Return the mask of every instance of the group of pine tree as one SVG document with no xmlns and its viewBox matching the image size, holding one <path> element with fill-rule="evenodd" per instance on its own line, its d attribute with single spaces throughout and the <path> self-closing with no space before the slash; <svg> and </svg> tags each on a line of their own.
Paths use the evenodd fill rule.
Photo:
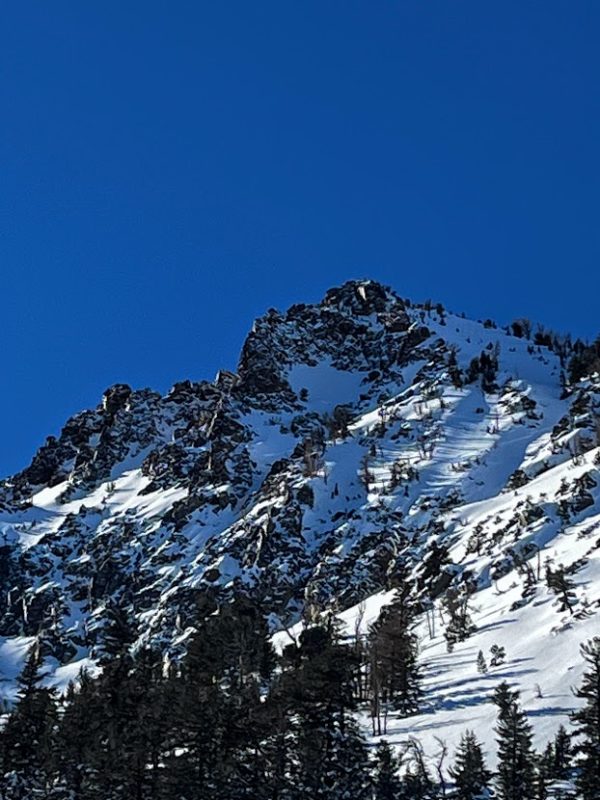
<svg viewBox="0 0 600 800">
<path fill-rule="evenodd" d="M 94 678 L 84 672 L 62 697 L 45 683 L 43 646 L 32 647 L 18 681 L 18 693 L 0 731 L 0 799 L 5 800 L 350 800 L 540 800 L 563 797 L 591 800 L 600 799 L 600 637 L 582 646 L 586 667 L 583 683 L 576 691 L 583 704 L 572 716 L 572 732 L 562 727 L 543 753 L 533 752 L 531 726 L 520 705 L 518 693 L 506 683 L 499 684 L 491 699 L 497 708 L 497 767 L 490 772 L 481 746 L 472 732 L 466 730 L 455 753 L 448 754 L 441 740 L 438 757 L 429 760 L 416 739 L 392 748 L 385 739 L 388 712 L 408 716 L 425 709 L 415 632 L 416 610 L 407 593 L 399 592 L 397 600 L 384 609 L 366 637 L 343 636 L 333 616 L 314 619 L 278 653 L 274 651 L 264 613 L 251 601 L 242 597 L 221 606 L 207 600 L 185 658 L 170 664 L 157 651 L 131 648 L 135 633 L 116 607 L 109 615 L 102 669 Z M 371 716 L 375 744 L 368 744 L 356 723 L 357 711 Z"/>
</svg>

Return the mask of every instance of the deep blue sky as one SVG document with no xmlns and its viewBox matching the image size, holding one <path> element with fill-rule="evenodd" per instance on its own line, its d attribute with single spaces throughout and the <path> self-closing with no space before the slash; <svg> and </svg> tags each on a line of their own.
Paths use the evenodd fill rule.
<svg viewBox="0 0 600 800">
<path fill-rule="evenodd" d="M 48 433 L 57 433 L 68 414 L 96 404 L 103 389 L 117 380 L 164 390 L 177 379 L 212 377 L 219 366 L 234 367 L 244 335 L 255 317 L 268 307 L 315 300 L 330 286 L 352 277 L 370 276 L 391 284 L 405 297 L 438 299 L 454 310 L 507 322 L 522 314 L 588 338 L 599 330 L 600 180 L 600 2 L 545 2 L 290 0 L 80 3 L 6 2 L 0 11 L 0 250 L 3 389 L 0 393 L 0 474 L 22 468 Z"/>
</svg>

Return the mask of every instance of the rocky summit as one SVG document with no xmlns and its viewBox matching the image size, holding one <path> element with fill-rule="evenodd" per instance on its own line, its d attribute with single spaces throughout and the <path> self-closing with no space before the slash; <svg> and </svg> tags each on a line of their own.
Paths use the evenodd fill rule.
<svg viewBox="0 0 600 800">
<path fill-rule="evenodd" d="M 0 483 L 0 691 L 12 698 L 13 680 L 32 641 L 38 640 L 56 686 L 66 685 L 83 666 L 93 669 L 103 654 L 109 613 L 117 607 L 133 623 L 137 646 L 153 644 L 171 661 L 183 655 L 204 600 L 245 594 L 265 608 L 275 640 L 303 619 L 328 609 L 351 627 L 373 618 L 398 586 L 409 582 L 421 607 L 423 634 L 422 658 L 431 692 L 449 690 L 438 674 L 448 668 L 472 692 L 477 651 L 501 644 L 527 702 L 534 704 L 533 682 L 558 695 L 578 678 L 577 649 L 600 622 L 600 385 L 597 350 L 520 319 L 503 329 L 490 320 L 475 322 L 433 303 L 414 304 L 374 281 L 352 281 L 329 291 L 319 304 L 296 304 L 283 313 L 273 309 L 257 320 L 242 347 L 237 373 L 221 371 L 213 381 L 176 383 L 166 395 L 121 384 L 108 388 L 97 407 L 69 418 L 58 437 L 48 437 L 26 469 Z M 468 607 L 473 630 L 465 644 L 458 640 L 449 666 L 444 612 L 451 597 Z M 566 715 L 573 702 L 554 702 Z"/>
</svg>

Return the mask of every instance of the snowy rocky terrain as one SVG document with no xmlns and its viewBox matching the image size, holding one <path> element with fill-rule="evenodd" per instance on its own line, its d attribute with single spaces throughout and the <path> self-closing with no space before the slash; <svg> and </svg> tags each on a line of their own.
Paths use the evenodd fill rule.
<svg viewBox="0 0 600 800">
<path fill-rule="evenodd" d="M 304 616 L 330 609 L 346 623 L 349 635 L 367 628 L 402 580 L 411 580 L 422 606 L 421 655 L 427 692 L 425 713 L 404 719 L 389 717 L 388 738 L 394 742 L 418 735 L 427 750 L 436 750 L 436 736 L 453 745 L 468 726 L 491 748 L 496 710 L 488 701 L 492 689 L 503 679 L 521 689 L 523 706 L 535 720 L 536 745 L 551 737 L 577 701 L 570 690 L 582 677 L 579 644 L 600 632 L 600 426 L 600 381 L 588 376 L 570 385 L 567 369 L 574 345 L 521 322 L 503 330 L 490 321 L 473 322 L 433 304 L 414 305 L 374 282 L 362 281 L 330 290 L 319 305 L 294 305 L 285 314 L 271 309 L 257 321 L 243 346 L 237 374 L 221 372 L 214 381 L 177 383 L 165 396 L 119 384 L 107 390 L 98 407 L 70 418 L 58 438 L 49 437 L 24 471 L 0 483 L 0 692 L 10 700 L 14 691 L 13 680 L 34 637 L 41 642 L 56 685 L 63 686 L 84 666 L 93 667 L 101 654 L 108 606 L 126 608 L 137 627 L 140 643 L 154 642 L 172 660 L 185 650 L 201 593 L 247 592 L 268 609 L 276 642 L 288 638 Z M 475 631 L 448 652 L 442 601 L 449 591 L 466 601 Z M 492 645 L 507 651 L 502 664 L 489 666 Z M 477 672 L 477 655 L 482 650 L 489 672 Z"/>
</svg>

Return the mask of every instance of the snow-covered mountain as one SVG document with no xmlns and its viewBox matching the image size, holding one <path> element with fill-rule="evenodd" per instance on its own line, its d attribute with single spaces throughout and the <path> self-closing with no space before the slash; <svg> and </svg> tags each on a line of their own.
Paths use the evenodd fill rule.
<svg viewBox="0 0 600 800">
<path fill-rule="evenodd" d="M 0 484 L 0 692 L 11 697 L 14 677 L 34 636 L 41 642 L 56 683 L 63 685 L 84 666 L 93 667 L 102 650 L 108 607 L 124 609 L 136 626 L 140 642 L 157 644 L 171 660 L 183 652 L 203 596 L 245 591 L 267 608 L 276 639 L 287 636 L 303 615 L 332 608 L 352 631 L 373 621 L 400 581 L 411 580 L 423 607 L 422 656 L 428 692 L 426 714 L 389 722 L 390 740 L 417 734 L 431 748 L 441 734 L 452 744 L 468 724 L 488 741 L 496 711 L 488 702 L 490 690 L 505 678 L 521 688 L 524 707 L 535 716 L 538 740 L 551 736 L 576 701 L 569 688 L 581 679 L 579 644 L 600 631 L 600 425 L 600 380 L 588 377 L 570 385 L 565 375 L 575 351 L 569 339 L 555 337 L 522 321 L 502 330 L 491 321 L 473 322 L 430 303 L 415 305 L 373 281 L 354 281 L 329 291 L 320 304 L 292 306 L 285 314 L 271 309 L 255 323 L 243 346 L 237 374 L 221 372 L 214 381 L 177 383 L 165 396 L 119 384 L 106 391 L 99 406 L 70 418 L 58 438 L 49 437 L 25 470 Z M 449 591 L 466 600 L 475 631 L 448 653 L 442 601 Z M 505 661 L 483 674 L 476 669 L 479 649 L 488 661 L 491 646 L 505 647 Z"/>
</svg>

